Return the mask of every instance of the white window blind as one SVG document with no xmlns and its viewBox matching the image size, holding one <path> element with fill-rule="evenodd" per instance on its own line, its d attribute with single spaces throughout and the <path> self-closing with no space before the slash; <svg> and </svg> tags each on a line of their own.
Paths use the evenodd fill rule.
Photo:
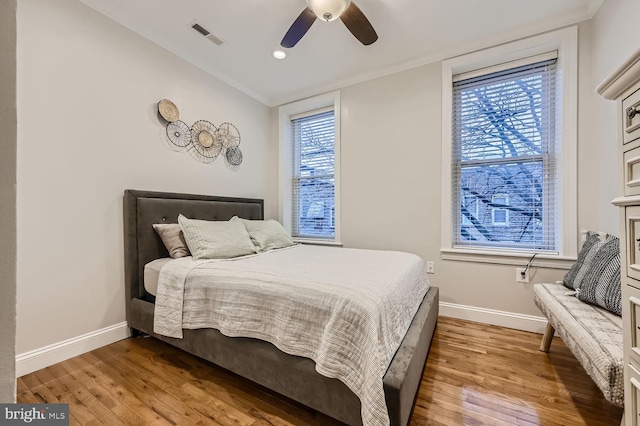
<svg viewBox="0 0 640 426">
<path fill-rule="evenodd" d="M 560 91 L 556 68 L 556 59 L 542 59 L 538 57 L 524 63 L 520 61 L 509 66 L 501 66 L 498 71 L 491 69 L 484 74 L 475 72 L 470 78 L 454 78 L 453 91 L 452 144 L 452 160 L 453 246 L 460 248 L 479 248 L 516 249 L 557 253 L 559 214 L 558 152 L 560 147 L 557 138 L 557 107 Z"/>
<path fill-rule="evenodd" d="M 333 106 L 296 115 L 291 117 L 293 143 L 292 176 L 292 233 L 293 237 L 324 239 L 335 239 L 335 119 Z"/>
</svg>

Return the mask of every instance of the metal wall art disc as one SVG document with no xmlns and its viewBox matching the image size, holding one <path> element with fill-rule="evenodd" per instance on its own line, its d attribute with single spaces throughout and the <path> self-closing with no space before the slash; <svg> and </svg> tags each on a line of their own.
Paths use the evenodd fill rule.
<svg viewBox="0 0 640 426">
<path fill-rule="evenodd" d="M 171 122 L 166 126 L 166 133 L 168 138 L 170 142 L 179 147 L 183 148 L 188 146 L 191 141 L 191 130 L 187 124 L 179 120 Z"/>
<path fill-rule="evenodd" d="M 225 155 L 227 161 L 230 165 L 234 166 L 238 166 L 242 163 L 243 159 L 243 155 L 241 151 L 238 147 L 230 147 L 232 148 L 227 148 Z"/>
<path fill-rule="evenodd" d="M 240 143 L 240 134 L 237 128 L 231 123 L 225 122 L 220 125 L 217 132 L 221 140 L 224 147 L 227 148 L 238 147 Z"/>
<path fill-rule="evenodd" d="M 167 137 L 172 144 L 181 148 L 185 148 L 199 161 L 207 163 L 213 162 L 221 153 L 230 166 L 239 166 L 243 160 L 243 155 L 239 147 L 241 138 L 239 131 L 232 123 L 224 122 L 218 127 L 206 120 L 196 121 L 191 127 L 179 119 L 179 110 L 173 102 L 167 99 L 163 99 L 158 102 L 158 116 L 165 121 Z"/>
<path fill-rule="evenodd" d="M 216 127 L 211 122 L 204 120 L 200 120 L 195 122 L 191 129 L 191 138 L 192 144 L 198 154 L 207 159 L 216 159 L 222 150 L 222 144 L 220 138 L 216 136 Z"/>
<path fill-rule="evenodd" d="M 165 99 L 161 99 L 158 104 L 158 111 L 162 118 L 169 122 L 173 122 L 179 119 L 179 112 L 177 107 L 172 101 Z"/>
</svg>

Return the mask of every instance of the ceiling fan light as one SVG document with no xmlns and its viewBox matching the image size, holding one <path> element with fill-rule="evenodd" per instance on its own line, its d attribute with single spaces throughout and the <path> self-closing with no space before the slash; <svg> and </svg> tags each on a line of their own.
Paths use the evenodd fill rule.
<svg viewBox="0 0 640 426">
<path fill-rule="evenodd" d="M 277 49 L 272 51 L 272 56 L 276 59 L 281 60 L 285 59 L 287 55 L 286 54 L 283 50 Z"/>
<path fill-rule="evenodd" d="M 340 17 L 350 4 L 351 0 L 307 0 L 308 7 L 310 8 L 319 19 L 326 21 L 332 21 Z"/>
</svg>

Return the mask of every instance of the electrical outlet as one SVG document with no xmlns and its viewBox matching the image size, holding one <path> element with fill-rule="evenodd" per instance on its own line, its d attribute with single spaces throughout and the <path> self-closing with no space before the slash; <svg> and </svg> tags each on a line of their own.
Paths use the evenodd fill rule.
<svg viewBox="0 0 640 426">
<path fill-rule="evenodd" d="M 525 268 L 517 268 L 516 271 L 516 282 L 527 283 L 529 283 L 529 270 Z"/>
<path fill-rule="evenodd" d="M 435 274 L 435 267 L 434 262 L 428 261 L 426 264 L 426 269 L 427 273 L 431 274 Z"/>
</svg>

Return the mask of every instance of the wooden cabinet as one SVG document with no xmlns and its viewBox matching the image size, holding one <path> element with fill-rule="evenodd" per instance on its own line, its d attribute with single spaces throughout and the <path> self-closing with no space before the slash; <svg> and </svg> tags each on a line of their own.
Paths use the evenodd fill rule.
<svg viewBox="0 0 640 426">
<path fill-rule="evenodd" d="M 626 252 L 626 262 L 622 263 L 626 266 L 626 277 L 639 281 L 635 284 L 632 280 L 626 283 L 635 287 L 639 287 L 640 281 L 640 205 L 633 205 L 631 206 L 624 207 L 625 215 L 625 227 L 623 231 L 626 235 L 626 247 L 622 250 Z M 623 270 L 621 274 L 625 274 Z"/>
<path fill-rule="evenodd" d="M 637 366 L 640 366 L 640 290 L 633 287 L 627 289 L 627 301 L 629 305 L 629 317 L 627 320 L 629 324 L 630 333 L 629 338 L 629 364 Z"/>
<path fill-rule="evenodd" d="M 618 111 L 618 133 L 617 142 L 621 180 L 619 188 L 620 197 L 613 200 L 613 204 L 620 208 L 620 226 L 623 334 L 625 375 L 625 413 L 622 423 L 631 426 L 640 425 L 640 50 L 638 50 L 597 88 L 597 92 L 607 99 L 616 100 Z"/>
<path fill-rule="evenodd" d="M 623 169 L 624 177 L 624 196 L 640 195 L 640 146 L 634 148 L 624 152 L 623 156 L 624 170 Z"/>
<path fill-rule="evenodd" d="M 636 90 L 622 100 L 622 124 L 624 133 L 623 140 L 624 143 L 628 143 L 640 137 L 640 90 L 637 88 L 632 88 Z"/>
</svg>

